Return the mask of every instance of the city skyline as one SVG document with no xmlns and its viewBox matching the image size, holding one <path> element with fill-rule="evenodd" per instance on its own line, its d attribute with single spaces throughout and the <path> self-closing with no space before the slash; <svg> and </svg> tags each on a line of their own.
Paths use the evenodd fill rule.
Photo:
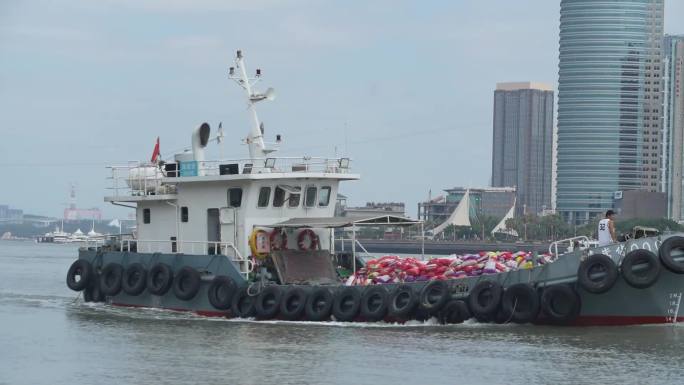
<svg viewBox="0 0 684 385">
<path fill-rule="evenodd" d="M 247 118 L 238 95 L 224 77 L 235 49 L 248 51 L 251 65 L 264 68 L 264 87 L 275 86 L 279 99 L 260 110 L 269 137 L 283 133 L 283 156 L 294 155 L 350 155 L 363 180 L 345 185 L 342 190 L 355 206 L 367 201 L 402 200 L 410 207 L 446 186 L 488 186 L 491 173 L 492 89 L 497 82 L 531 79 L 557 84 L 559 2 L 540 1 L 469 3 L 435 2 L 428 6 L 402 2 L 363 4 L 364 12 L 332 3 L 231 2 L 227 4 L 200 0 L 190 6 L 177 2 L 166 4 L 150 0 L 123 3 L 68 0 L 57 5 L 48 1 L 24 2 L 10 0 L 0 5 L 0 83 L 0 104 L 4 106 L 0 119 L 0 169 L 10 188 L 0 192 L 0 201 L 33 213 L 58 216 L 68 198 L 69 182 L 79 182 L 78 207 L 101 207 L 106 216 L 123 216 L 129 213 L 103 203 L 108 164 L 148 158 L 157 136 L 161 136 L 162 153 L 166 158 L 187 145 L 190 130 L 203 120 L 211 123 L 214 131 L 220 121 L 227 130 L 224 154 L 241 158 L 247 150 L 235 142 L 247 132 Z M 684 3 L 666 2 L 666 33 L 684 33 L 683 21 L 673 16 L 684 14 Z M 253 19 L 263 20 L 261 28 L 254 28 Z M 211 155 L 218 155 L 219 149 L 213 146 Z"/>
</svg>

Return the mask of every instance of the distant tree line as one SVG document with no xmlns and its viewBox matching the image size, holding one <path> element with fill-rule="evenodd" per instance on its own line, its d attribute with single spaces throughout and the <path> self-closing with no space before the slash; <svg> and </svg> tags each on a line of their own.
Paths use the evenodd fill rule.
<svg viewBox="0 0 684 385">
<path fill-rule="evenodd" d="M 587 236 L 595 239 L 597 235 L 598 222 L 603 218 L 599 217 L 585 225 L 579 226 L 571 225 L 564 222 L 559 215 L 552 215 L 542 216 L 528 215 L 521 217 L 511 219 L 506 222 L 507 227 L 515 230 L 518 234 L 520 239 L 529 240 L 549 241 L 579 236 Z M 683 231 L 684 228 L 676 222 L 665 218 L 653 219 L 646 219 L 638 218 L 622 220 L 618 217 L 615 221 L 617 235 L 631 233 L 634 226 L 643 226 L 655 228 L 662 232 L 667 231 Z"/>
</svg>

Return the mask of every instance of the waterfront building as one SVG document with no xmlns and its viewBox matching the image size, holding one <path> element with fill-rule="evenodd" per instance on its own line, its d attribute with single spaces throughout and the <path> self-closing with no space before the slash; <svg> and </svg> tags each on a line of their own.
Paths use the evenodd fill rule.
<svg viewBox="0 0 684 385">
<path fill-rule="evenodd" d="M 554 93 L 551 85 L 533 82 L 516 82 L 514 83 L 498 83 L 494 95 L 493 134 L 492 187 L 516 186 L 517 194 L 516 211 L 518 215 L 525 213 L 538 214 L 552 207 L 553 124 Z"/>
<path fill-rule="evenodd" d="M 667 35 L 664 40 L 663 51 L 663 135 L 664 140 L 663 151 L 663 190 L 667 195 L 668 217 L 679 222 L 684 219 L 684 198 L 683 194 L 684 174 L 684 88 L 684 35 L 676 36 Z"/>
<path fill-rule="evenodd" d="M 402 202 L 367 202 L 365 206 L 357 207 L 345 207 L 341 214 L 342 216 L 351 217 L 366 217 L 376 215 L 378 216 L 391 214 L 392 215 L 405 216 L 405 204 Z"/>
<path fill-rule="evenodd" d="M 19 223 L 23 221 L 24 215 L 23 210 L 19 209 L 14 209 L 7 205 L 0 205 L 0 222 L 10 222 L 15 223 L 15 222 Z"/>
<path fill-rule="evenodd" d="M 456 208 L 467 191 L 469 191 L 469 210 L 471 218 L 477 218 L 483 216 L 488 216 L 498 218 L 503 218 L 507 213 L 516 200 L 516 189 L 513 187 L 495 187 L 475 188 L 455 187 L 453 188 L 444 190 L 447 194 L 418 204 L 418 219 L 434 224 L 440 224 L 447 220 L 451 214 Z"/>
<path fill-rule="evenodd" d="M 63 218 L 66 221 L 93 220 L 102 220 L 102 214 L 99 208 L 93 208 L 87 209 L 77 208 L 76 201 L 76 194 L 75 185 L 71 183 L 70 193 L 69 206 L 64 209 Z"/>
<path fill-rule="evenodd" d="M 619 1 L 561 0 L 558 103 L 558 142 L 556 202 L 558 212 L 568 223 L 583 224 L 612 208 L 615 191 L 637 190 L 660 191 L 662 142 L 661 49 L 663 34 L 663 0 L 629 0 Z"/>
</svg>

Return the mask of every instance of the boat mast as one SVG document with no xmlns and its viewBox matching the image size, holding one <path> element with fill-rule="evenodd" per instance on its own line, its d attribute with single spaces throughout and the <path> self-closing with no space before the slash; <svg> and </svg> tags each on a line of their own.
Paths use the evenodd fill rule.
<svg viewBox="0 0 684 385">
<path fill-rule="evenodd" d="M 261 74 L 261 70 L 257 68 L 255 78 L 248 78 L 246 68 L 241 50 L 237 50 L 235 62 L 235 67 L 230 67 L 229 76 L 232 79 L 245 90 L 247 96 L 248 108 L 252 118 L 252 127 L 246 141 L 248 145 L 250 158 L 253 160 L 261 159 L 265 159 L 266 155 L 274 151 L 273 149 L 267 149 L 263 139 L 262 124 L 259 119 L 256 110 L 256 103 L 263 100 L 273 100 L 275 97 L 274 90 L 269 87 L 265 93 L 258 93 L 253 91 L 253 86 L 260 80 Z"/>
</svg>

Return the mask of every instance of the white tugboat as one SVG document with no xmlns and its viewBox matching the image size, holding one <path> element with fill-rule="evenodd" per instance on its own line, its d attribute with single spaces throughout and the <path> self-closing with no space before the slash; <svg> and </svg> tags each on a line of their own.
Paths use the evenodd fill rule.
<svg viewBox="0 0 684 385">
<path fill-rule="evenodd" d="M 560 255 L 558 242 L 550 248 L 555 261 L 527 269 L 442 280 L 362 286 L 345 286 L 335 268 L 344 261 L 336 260 L 334 228 L 383 225 L 400 226 L 423 225 L 418 221 L 391 215 L 361 218 L 333 217 L 340 182 L 360 179 L 351 171 L 350 158 L 281 158 L 273 156 L 276 148 L 265 143 L 263 128 L 256 111 L 256 103 L 274 98 L 273 88 L 261 93 L 253 87 L 262 77 L 259 69 L 254 77 L 248 77 L 242 53 L 238 51 L 229 77 L 245 90 L 252 127 L 244 140 L 250 152 L 247 159 L 214 161 L 205 159 L 204 149 L 211 141 L 209 124 L 203 123 L 192 132 L 192 151 L 176 154 L 171 162 L 152 161 L 112 167 L 112 194 L 104 199 L 114 204 L 132 207 L 137 211 L 137 238 L 118 237 L 101 246 L 80 248 L 79 257 L 67 272 L 67 285 L 73 290 L 85 292 L 85 301 L 105 301 L 111 305 L 164 308 L 222 317 L 254 317 L 260 319 L 364 321 L 425 319 L 435 315 L 445 322 L 460 322 L 473 316 L 481 321 L 511 320 L 515 322 L 606 325 L 681 321 L 679 303 L 684 282 L 684 233 L 644 237 L 602 248 L 580 247 Z M 354 255 L 345 262 L 355 272 L 357 261 Z"/>
</svg>

